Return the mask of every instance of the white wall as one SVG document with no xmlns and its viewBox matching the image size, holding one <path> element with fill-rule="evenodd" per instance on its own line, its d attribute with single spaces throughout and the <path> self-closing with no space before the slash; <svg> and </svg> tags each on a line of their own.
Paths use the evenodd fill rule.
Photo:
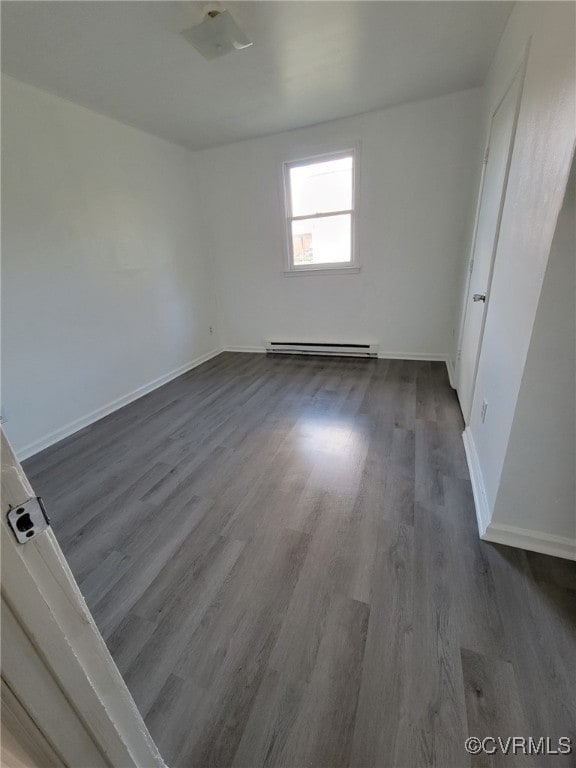
<svg viewBox="0 0 576 768">
<path fill-rule="evenodd" d="M 502 526 L 519 524 L 517 515 L 500 507 L 498 526 L 490 523 L 498 492 L 536 313 L 553 236 L 565 189 L 576 135 L 575 116 L 575 48 L 574 5 L 567 3 L 535 3 L 515 4 L 489 73 L 485 89 L 484 126 L 486 131 L 491 112 L 507 86 L 530 41 L 527 70 L 503 213 L 468 436 L 477 465 L 473 470 L 481 531 L 487 527 L 486 538 L 503 541 Z M 480 419 L 483 399 L 488 403 L 485 423 Z M 526 519 L 522 526 L 535 525 L 535 520 Z M 535 539 L 531 548 L 541 548 L 542 543 Z M 547 523 L 543 521 L 538 530 L 545 531 Z"/>
<path fill-rule="evenodd" d="M 218 347 L 218 341 L 208 330 L 217 324 L 212 270 L 203 243 L 203 226 L 198 213 L 199 182 L 192 153 L 4 76 L 2 88 L 3 221 L 2 226 L 3 287 L 2 306 L 3 366 L 2 406 L 7 418 L 6 431 L 20 457 L 82 426 L 111 403 L 165 376 Z"/>
<path fill-rule="evenodd" d="M 494 524 L 503 523 L 552 536 L 564 537 L 576 544 L 576 249 L 575 189 L 572 181 L 557 223 L 538 307 L 492 519 Z"/>
<path fill-rule="evenodd" d="M 230 348 L 261 348 L 266 337 L 379 341 L 383 353 L 439 358 L 452 352 L 461 277 L 461 263 L 465 261 L 465 230 L 474 186 L 481 135 L 479 90 L 473 90 L 201 152 L 198 156 L 203 167 L 205 211 L 212 230 L 211 252 L 217 264 L 224 345 Z M 281 162 L 350 146 L 360 142 L 360 166 L 358 216 L 358 256 L 362 266 L 360 274 L 284 276 L 284 219 L 281 180 Z"/>
</svg>

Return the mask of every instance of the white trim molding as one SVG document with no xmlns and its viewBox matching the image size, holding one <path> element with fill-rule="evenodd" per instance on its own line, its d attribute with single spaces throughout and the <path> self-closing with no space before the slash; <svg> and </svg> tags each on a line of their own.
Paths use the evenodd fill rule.
<svg viewBox="0 0 576 768">
<path fill-rule="evenodd" d="M 19 461 L 23 461 L 50 446 L 90 425 L 158 388 L 218 355 L 224 350 L 215 349 L 173 370 L 87 414 L 63 426 L 24 446 L 16 451 Z"/>
<path fill-rule="evenodd" d="M 446 362 L 447 358 L 447 355 L 442 353 L 410 353 L 381 351 L 377 354 L 379 359 L 389 359 L 410 360 L 419 361 L 442 362 Z"/>
<path fill-rule="evenodd" d="M 378 359 L 389 359 L 408 360 L 438 362 L 445 362 L 448 368 L 449 356 L 445 353 L 411 353 L 378 351 Z M 225 347 L 222 351 L 229 352 L 256 353 L 266 353 L 266 346 L 242 346 L 230 345 Z M 448 375 L 450 378 L 450 369 L 448 369 Z"/>
<path fill-rule="evenodd" d="M 483 477 L 476 448 L 470 427 L 466 427 L 462 434 L 471 481 L 479 533 L 482 540 L 514 547 L 572 560 L 576 560 L 576 539 L 549 534 L 542 532 L 494 522 L 491 519 L 491 511 L 488 504 Z"/>
<path fill-rule="evenodd" d="M 456 383 L 456 378 L 455 365 L 453 360 L 449 356 L 446 359 L 446 365 L 448 373 L 449 382 L 452 389 L 457 390 Z"/>
<path fill-rule="evenodd" d="M 576 561 L 576 539 L 549 534 L 542 532 L 491 522 L 487 527 L 482 539 L 491 542 L 515 547 Z"/>
<path fill-rule="evenodd" d="M 284 270 L 283 275 L 286 277 L 291 277 L 303 275 L 316 275 L 316 276 L 357 274 L 361 271 L 361 267 L 357 264 L 348 266 L 334 267 L 327 268 L 323 267 L 316 267 L 304 269 L 299 269 L 295 268 L 291 270 Z"/>
<path fill-rule="evenodd" d="M 223 351 L 228 352 L 251 353 L 266 353 L 267 349 L 263 346 L 260 347 L 256 346 L 226 346 Z"/>
<path fill-rule="evenodd" d="M 478 526 L 480 537 L 483 539 L 490 521 L 491 515 L 486 495 L 484 481 L 474 440 L 469 426 L 467 426 L 462 434 L 472 488 Z"/>
</svg>

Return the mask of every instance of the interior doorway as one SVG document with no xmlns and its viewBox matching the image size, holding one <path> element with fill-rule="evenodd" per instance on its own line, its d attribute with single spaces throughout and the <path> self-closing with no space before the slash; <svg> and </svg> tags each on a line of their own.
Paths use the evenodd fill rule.
<svg viewBox="0 0 576 768">
<path fill-rule="evenodd" d="M 493 112 L 485 156 L 485 161 L 470 269 L 470 274 L 462 325 L 456 371 L 457 390 L 465 422 L 469 423 L 473 399 L 477 368 L 486 316 L 488 310 L 490 287 L 499 234 L 501 217 L 505 199 L 507 182 L 522 91 L 524 75 L 524 65 L 516 73 L 505 93 Z"/>
</svg>

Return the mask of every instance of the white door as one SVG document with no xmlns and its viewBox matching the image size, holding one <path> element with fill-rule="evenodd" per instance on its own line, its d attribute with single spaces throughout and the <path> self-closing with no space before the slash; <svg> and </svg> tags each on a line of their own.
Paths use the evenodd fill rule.
<svg viewBox="0 0 576 768">
<path fill-rule="evenodd" d="M 467 297 L 464 309 L 464 318 L 457 361 L 456 377 L 458 394 L 466 425 L 469 421 L 482 337 L 488 305 L 490 287 L 503 207 L 523 80 L 523 68 L 517 74 L 492 116 L 479 206 L 477 218 Z"/>
<path fill-rule="evenodd" d="M 5 680 L 2 678 L 1 700 L 0 747 L 0 764 L 5 768 L 67 768 L 62 758 L 52 746 Z"/>
<path fill-rule="evenodd" d="M 50 527 L 35 536 L 27 510 L 34 506 L 34 494 L 2 430 L 1 435 L 1 495 L 0 528 L 2 580 L 1 587 L 2 634 L 2 762 L 15 767 L 25 765 L 43 768 L 166 768 L 134 702 L 99 633 Z M 9 511 L 23 537 L 33 535 L 24 543 L 18 543 L 7 518 Z"/>
</svg>

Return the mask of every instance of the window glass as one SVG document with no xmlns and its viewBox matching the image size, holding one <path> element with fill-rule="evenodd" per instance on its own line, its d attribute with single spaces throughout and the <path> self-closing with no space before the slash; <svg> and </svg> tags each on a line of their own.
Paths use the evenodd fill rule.
<svg viewBox="0 0 576 768">
<path fill-rule="evenodd" d="M 298 219 L 292 222 L 292 232 L 293 262 L 294 266 L 315 265 L 330 263 L 349 263 L 351 259 L 351 214 L 345 214 L 340 216 L 305 219 Z"/>
<path fill-rule="evenodd" d="M 294 166 L 290 167 L 291 213 L 293 217 L 321 213 L 350 210 L 352 206 L 352 180 L 353 160 L 352 156 L 348 156 L 330 160 Z"/>
</svg>

